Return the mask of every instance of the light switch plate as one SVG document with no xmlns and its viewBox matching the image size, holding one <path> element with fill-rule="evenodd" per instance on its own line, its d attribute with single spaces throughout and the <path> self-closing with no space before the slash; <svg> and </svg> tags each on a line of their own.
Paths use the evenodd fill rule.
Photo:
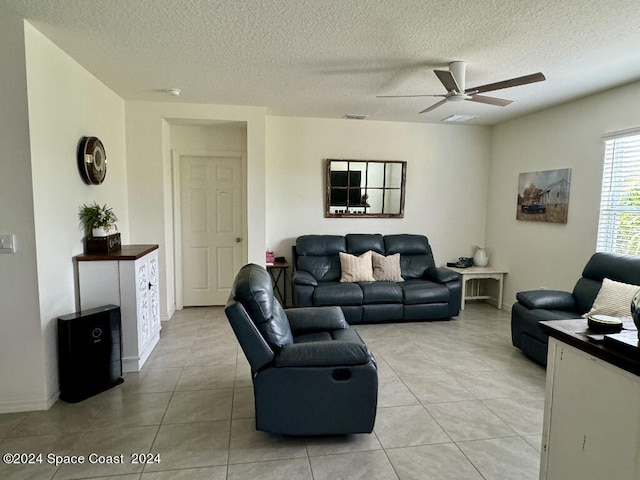
<svg viewBox="0 0 640 480">
<path fill-rule="evenodd" d="M 0 234 L 0 253 L 16 253 L 15 242 L 15 234 Z"/>
</svg>

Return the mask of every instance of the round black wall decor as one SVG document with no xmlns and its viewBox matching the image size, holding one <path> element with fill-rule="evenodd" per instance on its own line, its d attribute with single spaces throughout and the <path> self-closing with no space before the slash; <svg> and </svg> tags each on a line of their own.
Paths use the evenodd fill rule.
<svg viewBox="0 0 640 480">
<path fill-rule="evenodd" d="M 93 185 L 97 185 L 102 183 L 106 177 L 107 165 L 106 153 L 102 142 L 96 137 L 82 137 L 79 144 L 77 154 L 78 166 L 81 177 L 86 184 Z"/>
</svg>

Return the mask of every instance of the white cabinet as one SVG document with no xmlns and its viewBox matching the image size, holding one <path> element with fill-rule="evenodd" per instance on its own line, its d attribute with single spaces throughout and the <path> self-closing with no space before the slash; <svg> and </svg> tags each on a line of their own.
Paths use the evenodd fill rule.
<svg viewBox="0 0 640 480">
<path fill-rule="evenodd" d="M 612 479 L 621 480 L 637 480 L 640 476 L 640 410 L 638 400 L 640 396 L 640 379 L 637 375 L 550 336 L 548 360 L 544 426 L 540 478 L 544 480 L 565 480 L 569 479 L 592 480 Z"/>
<path fill-rule="evenodd" d="M 80 311 L 108 304 L 119 305 L 121 309 L 122 325 L 122 359 L 124 372 L 140 371 L 159 340 L 161 327 L 160 317 L 158 279 L 158 245 L 123 245 L 121 250 L 106 254 L 87 254 L 77 256 L 79 299 Z"/>
</svg>

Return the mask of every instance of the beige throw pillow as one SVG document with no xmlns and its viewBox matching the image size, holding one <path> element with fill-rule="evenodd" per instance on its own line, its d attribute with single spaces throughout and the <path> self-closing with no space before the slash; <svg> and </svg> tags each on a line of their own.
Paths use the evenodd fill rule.
<svg viewBox="0 0 640 480">
<path fill-rule="evenodd" d="M 382 255 L 372 251 L 372 256 L 373 276 L 376 281 L 384 281 L 401 282 L 405 280 L 401 277 L 400 259 L 400 253 L 387 256 Z"/>
<path fill-rule="evenodd" d="M 371 257 L 372 251 L 368 251 L 359 256 L 357 256 L 339 252 L 340 263 L 342 272 L 340 282 L 365 282 L 374 281 Z"/>
<path fill-rule="evenodd" d="M 604 315 L 608 315 L 614 317 L 630 317 L 630 307 L 631 301 L 636 292 L 640 289 L 640 285 L 634 285 L 618 282 L 605 278 L 603 281 L 602 286 L 598 294 L 590 311 L 584 315 L 585 318 L 591 315 L 599 314 Z"/>
</svg>

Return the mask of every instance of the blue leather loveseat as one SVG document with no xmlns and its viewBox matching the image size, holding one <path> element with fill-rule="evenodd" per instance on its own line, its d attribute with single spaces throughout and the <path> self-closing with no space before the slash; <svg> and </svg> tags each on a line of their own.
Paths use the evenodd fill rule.
<svg viewBox="0 0 640 480">
<path fill-rule="evenodd" d="M 301 307 L 340 306 L 349 324 L 400 321 L 419 321 L 441 319 L 448 319 L 459 314 L 461 299 L 461 280 L 459 274 L 451 270 L 436 266 L 427 237 L 420 235 L 400 234 L 396 235 L 364 234 L 349 234 L 345 236 L 331 235 L 306 235 L 298 237 L 293 249 L 294 269 L 292 283 L 294 306 Z M 384 256 L 399 254 L 400 258 L 401 281 L 341 282 L 341 271 L 340 252 L 358 256 L 370 250 Z"/>
</svg>

